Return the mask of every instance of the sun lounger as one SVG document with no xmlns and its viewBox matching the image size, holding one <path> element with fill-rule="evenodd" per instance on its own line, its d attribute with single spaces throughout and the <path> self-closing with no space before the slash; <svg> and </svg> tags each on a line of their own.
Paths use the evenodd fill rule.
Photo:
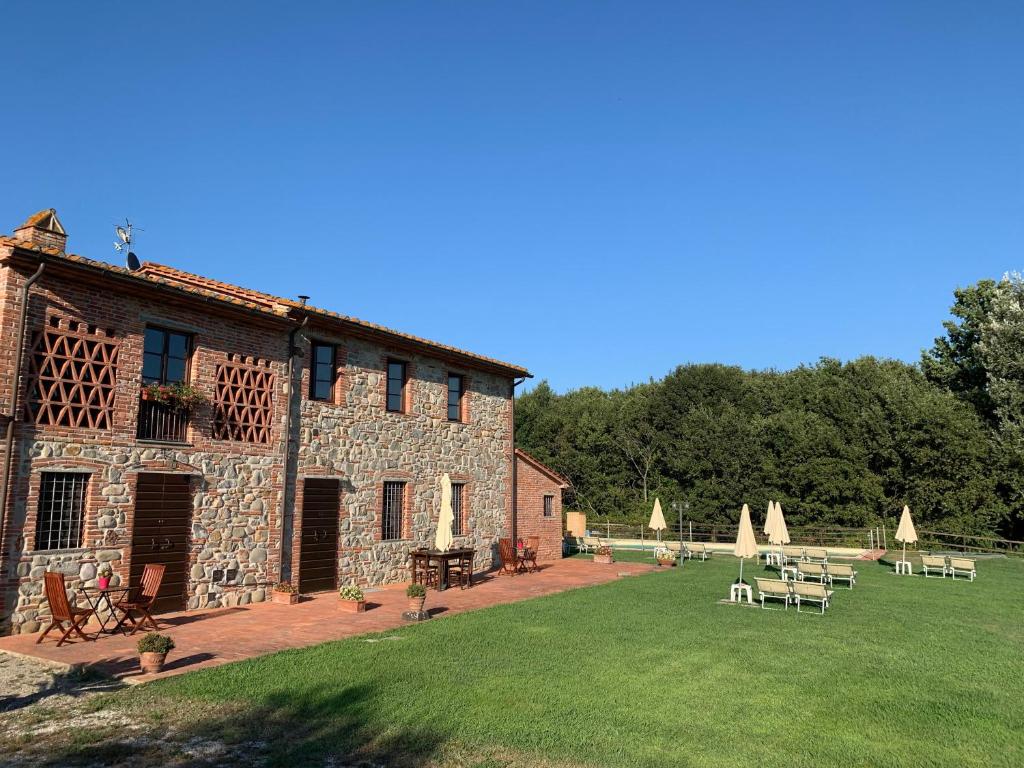
<svg viewBox="0 0 1024 768">
<path fill-rule="evenodd" d="M 766 607 L 765 603 L 766 599 L 775 599 L 784 601 L 784 605 L 787 610 L 792 598 L 792 593 L 789 582 L 783 580 L 773 579 L 755 578 L 760 598 L 761 606 L 764 610 Z"/>
<path fill-rule="evenodd" d="M 799 563 L 797 566 L 798 571 L 797 576 L 798 580 L 805 581 L 816 581 L 819 583 L 825 583 L 827 579 L 827 575 L 824 564 L 809 561 Z"/>
<path fill-rule="evenodd" d="M 804 560 L 804 549 L 801 547 L 783 547 L 782 551 L 784 562 L 784 564 L 791 562 L 796 562 Z"/>
<path fill-rule="evenodd" d="M 831 597 L 833 593 L 826 585 L 814 582 L 807 582 L 795 581 L 790 583 L 792 587 L 798 613 L 802 603 L 811 603 L 820 605 L 822 615 L 828 606 Z"/>
<path fill-rule="evenodd" d="M 954 580 L 957 576 L 957 571 L 961 571 L 960 575 L 968 576 L 972 582 L 976 576 L 975 560 L 961 557 L 949 557 L 949 571 Z"/>
<path fill-rule="evenodd" d="M 930 572 L 938 571 L 944 579 L 949 572 L 945 556 L 921 555 L 922 567 L 923 572 L 926 578 L 930 576 Z"/>
<path fill-rule="evenodd" d="M 706 545 L 701 542 L 684 542 L 684 546 L 686 553 L 686 557 L 691 559 L 698 558 L 703 561 L 708 559 L 711 553 L 707 549 Z"/>
<path fill-rule="evenodd" d="M 587 543 L 583 537 L 574 537 L 574 545 L 577 551 L 578 552 L 589 553 L 590 547 Z"/>
<path fill-rule="evenodd" d="M 827 562 L 827 550 L 823 548 L 806 548 L 804 551 L 804 558 L 805 560 L 823 563 Z"/>
<path fill-rule="evenodd" d="M 851 564 L 828 563 L 826 569 L 828 582 L 831 584 L 836 580 L 846 581 L 851 590 L 855 584 L 857 573 Z"/>
</svg>

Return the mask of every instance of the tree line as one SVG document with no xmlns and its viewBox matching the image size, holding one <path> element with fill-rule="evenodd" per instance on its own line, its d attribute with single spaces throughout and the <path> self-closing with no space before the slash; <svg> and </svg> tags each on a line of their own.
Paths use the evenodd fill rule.
<svg viewBox="0 0 1024 768">
<path fill-rule="evenodd" d="M 892 519 L 909 503 L 920 526 L 932 530 L 1024 538 L 1024 282 L 1018 274 L 996 281 L 983 281 L 957 291 L 945 331 L 915 364 L 866 356 L 846 363 L 828 358 L 787 371 L 750 371 L 719 364 L 683 364 L 660 380 L 609 391 L 588 386 L 559 395 L 544 381 L 516 401 L 516 443 L 569 478 L 567 508 L 586 511 L 590 519 L 639 522 L 647 519 L 655 494 L 663 503 L 688 502 L 686 517 L 696 522 L 724 524 L 736 521 L 741 503 L 764 509 L 771 498 L 781 502 L 791 525 L 865 527 Z"/>
</svg>

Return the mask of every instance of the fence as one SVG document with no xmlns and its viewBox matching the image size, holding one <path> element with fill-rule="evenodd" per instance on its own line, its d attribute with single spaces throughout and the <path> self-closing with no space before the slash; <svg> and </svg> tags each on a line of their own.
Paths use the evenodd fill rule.
<svg viewBox="0 0 1024 768">
<path fill-rule="evenodd" d="M 869 528 L 801 526 L 787 528 L 793 546 L 803 546 L 865 548 L 870 550 L 896 548 L 902 545 L 889 538 L 892 534 L 884 524 Z M 924 530 L 918 530 L 917 550 L 955 551 L 1024 556 L 1024 542 L 1004 539 L 998 537 L 957 534 Z M 739 526 L 684 522 L 682 530 L 670 528 L 661 532 L 661 541 L 679 541 L 681 536 L 684 541 L 729 543 L 735 541 Z M 645 544 L 656 542 L 657 535 L 643 524 L 601 523 L 588 527 L 591 535 L 610 540 L 638 540 Z"/>
</svg>

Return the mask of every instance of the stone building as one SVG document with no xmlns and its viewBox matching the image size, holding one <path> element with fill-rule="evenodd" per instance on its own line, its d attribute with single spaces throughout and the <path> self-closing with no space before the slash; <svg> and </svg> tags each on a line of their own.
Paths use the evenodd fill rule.
<svg viewBox="0 0 1024 768">
<path fill-rule="evenodd" d="M 10 236 L 0 236 L 0 407 L 4 439 L 0 446 L 0 633 L 36 631 L 46 610 L 41 577 L 48 569 L 64 572 L 70 589 L 93 584 L 100 564 L 110 563 L 116 583 L 135 583 L 147 561 L 168 565 L 159 605 L 164 609 L 230 606 L 263 601 L 271 584 L 288 580 L 308 592 L 346 584 L 373 585 L 407 580 L 407 551 L 432 541 L 444 471 L 455 482 L 456 541 L 477 548 L 479 569 L 492 567 L 499 537 L 513 535 L 513 401 L 515 384 L 530 375 L 526 369 L 307 305 L 150 263 L 133 271 L 65 253 L 67 236 L 53 210 L 36 213 Z"/>
<path fill-rule="evenodd" d="M 562 493 L 568 486 L 568 481 L 559 474 L 522 449 L 515 448 L 515 477 L 516 497 L 515 502 L 516 510 L 515 521 L 517 538 L 526 539 L 532 535 L 540 538 L 537 553 L 539 562 L 556 560 L 562 557 L 563 526 L 562 511 Z"/>
</svg>

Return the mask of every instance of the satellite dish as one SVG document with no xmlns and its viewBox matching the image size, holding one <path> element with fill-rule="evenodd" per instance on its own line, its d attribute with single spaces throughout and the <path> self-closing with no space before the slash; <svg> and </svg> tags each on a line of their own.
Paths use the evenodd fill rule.
<svg viewBox="0 0 1024 768">
<path fill-rule="evenodd" d="M 130 239 L 130 234 L 123 227 L 117 226 L 116 229 L 116 233 L 123 243 L 128 243 Z"/>
<path fill-rule="evenodd" d="M 127 254 L 126 261 L 127 268 L 131 271 L 137 271 L 141 268 L 141 264 L 138 258 L 134 252 L 129 251 Z"/>
</svg>

